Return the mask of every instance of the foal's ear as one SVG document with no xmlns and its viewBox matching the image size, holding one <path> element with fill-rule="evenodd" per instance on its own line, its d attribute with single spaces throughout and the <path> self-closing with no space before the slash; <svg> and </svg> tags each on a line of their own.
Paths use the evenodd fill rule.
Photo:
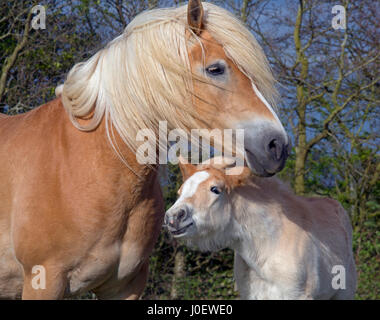
<svg viewBox="0 0 380 320">
<path fill-rule="evenodd" d="M 252 175 L 252 174 L 251 170 L 247 167 L 236 167 L 234 168 L 229 170 L 230 172 L 226 177 L 226 178 L 231 189 L 233 189 L 244 184 Z M 235 169 L 237 174 L 232 174 Z"/>
<path fill-rule="evenodd" d="M 183 180 L 184 181 L 192 175 L 193 175 L 197 168 L 195 165 L 193 165 L 186 160 L 180 155 L 179 158 L 179 165 Z"/>
<path fill-rule="evenodd" d="M 201 32 L 203 20 L 204 12 L 202 4 L 200 0 L 189 0 L 188 4 L 187 17 L 189 27 L 190 27 L 195 34 L 199 35 Z"/>
</svg>

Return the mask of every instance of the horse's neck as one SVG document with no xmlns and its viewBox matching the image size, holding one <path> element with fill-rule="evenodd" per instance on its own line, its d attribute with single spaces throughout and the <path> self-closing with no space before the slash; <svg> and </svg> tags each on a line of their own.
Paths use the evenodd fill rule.
<svg viewBox="0 0 380 320">
<path fill-rule="evenodd" d="M 41 109 L 40 116 L 53 118 L 49 121 L 54 127 L 56 132 L 64 132 L 67 143 L 75 144 L 78 153 L 83 152 L 82 156 L 90 159 L 101 160 L 97 162 L 98 166 L 96 170 L 100 171 L 105 168 L 108 176 L 120 177 L 121 183 L 129 186 L 134 185 L 134 192 L 138 197 L 138 192 L 143 193 L 147 184 L 149 184 L 156 179 L 157 172 L 156 167 L 149 167 L 138 163 L 134 152 L 127 147 L 115 130 L 111 135 L 114 144 L 127 165 L 123 162 L 112 147 L 107 135 L 106 127 L 104 118 L 96 129 L 90 132 L 84 132 L 74 127 L 67 114 L 64 108 L 60 98 L 58 98 L 45 105 L 45 110 Z M 79 119 L 78 122 L 84 127 L 90 120 L 83 120 Z"/>
</svg>

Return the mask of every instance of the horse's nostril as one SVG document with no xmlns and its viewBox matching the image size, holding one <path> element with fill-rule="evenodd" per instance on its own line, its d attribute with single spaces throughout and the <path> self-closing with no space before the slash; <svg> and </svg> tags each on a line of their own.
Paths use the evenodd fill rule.
<svg viewBox="0 0 380 320">
<path fill-rule="evenodd" d="M 271 155 L 277 160 L 279 160 L 282 158 L 283 152 L 283 148 L 282 144 L 277 141 L 279 140 L 273 139 L 272 139 L 269 144 L 268 146 L 268 150 Z"/>
<path fill-rule="evenodd" d="M 277 148 L 276 147 L 276 139 L 274 139 L 270 141 L 269 145 L 269 149 Z"/>
</svg>

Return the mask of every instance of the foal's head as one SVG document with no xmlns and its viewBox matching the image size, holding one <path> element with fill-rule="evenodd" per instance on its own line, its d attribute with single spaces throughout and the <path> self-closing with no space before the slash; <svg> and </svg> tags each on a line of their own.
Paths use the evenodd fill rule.
<svg viewBox="0 0 380 320">
<path fill-rule="evenodd" d="M 165 219 L 165 224 L 174 237 L 184 237 L 201 247 L 208 240 L 215 243 L 210 247 L 217 247 L 229 240 L 217 240 L 226 236 L 227 228 L 231 225 L 233 217 L 231 202 L 234 188 L 243 184 L 249 177 L 251 173 L 247 167 L 239 171 L 239 174 L 235 175 L 231 172 L 226 176 L 224 168 L 229 164 L 225 163 L 219 166 L 213 165 L 202 165 L 195 166 L 191 164 L 186 164 L 180 163 L 180 167 L 184 182 L 178 191 L 179 197 L 173 206 L 166 212 Z M 235 170 L 240 169 L 236 167 L 229 170 Z"/>
</svg>

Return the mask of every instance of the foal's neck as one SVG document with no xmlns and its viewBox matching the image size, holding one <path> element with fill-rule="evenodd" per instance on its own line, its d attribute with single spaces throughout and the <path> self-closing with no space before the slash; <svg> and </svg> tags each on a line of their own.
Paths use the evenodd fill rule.
<svg viewBox="0 0 380 320">
<path fill-rule="evenodd" d="M 250 267 L 259 270 L 261 265 L 265 262 L 266 258 L 270 253 L 275 244 L 278 240 L 281 231 L 282 221 L 282 208 L 280 203 L 274 199 L 278 198 L 272 194 L 266 195 L 267 191 L 263 189 L 262 183 L 266 183 L 270 181 L 257 181 L 239 189 L 234 193 L 234 205 L 235 223 L 234 232 L 239 234 L 239 239 L 234 245 L 232 249 L 238 252 Z M 271 187 L 277 187 L 277 181 L 271 181 L 274 185 Z M 282 192 L 285 190 L 273 190 L 273 192 Z"/>
</svg>

